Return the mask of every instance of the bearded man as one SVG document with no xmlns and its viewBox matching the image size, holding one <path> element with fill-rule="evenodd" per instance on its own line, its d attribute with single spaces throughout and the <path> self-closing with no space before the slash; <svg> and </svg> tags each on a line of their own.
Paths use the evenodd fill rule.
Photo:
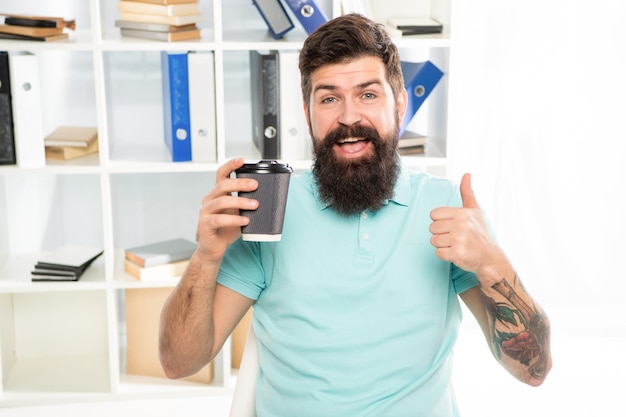
<svg viewBox="0 0 626 417">
<path fill-rule="evenodd" d="M 258 340 L 260 367 L 256 389 L 257 416 L 339 416 L 449 417 L 459 415 L 451 384 L 452 352 L 461 320 L 461 299 L 477 319 L 497 360 L 514 376 L 529 385 L 541 385 L 550 369 L 549 324 L 543 311 L 526 292 L 507 257 L 490 234 L 471 187 L 469 174 L 463 177 L 460 184 L 403 168 L 397 152 L 398 128 L 407 107 L 398 51 L 382 26 L 358 15 L 346 15 L 329 21 L 307 38 L 300 53 L 303 105 L 313 143 L 314 169 L 291 177 L 282 237 L 279 242 L 250 242 L 241 240 L 241 228 L 249 222 L 239 211 L 257 209 L 259 202 L 235 193 L 255 190 L 259 184 L 251 179 L 233 178 L 231 174 L 245 162 L 241 158 L 228 161 L 217 170 L 215 188 L 204 198 L 197 227 L 198 246 L 183 277 L 162 310 L 160 341 L 161 362 L 168 377 L 177 378 L 192 374 L 213 359 L 244 314 L 254 305 L 252 325 Z"/>
</svg>

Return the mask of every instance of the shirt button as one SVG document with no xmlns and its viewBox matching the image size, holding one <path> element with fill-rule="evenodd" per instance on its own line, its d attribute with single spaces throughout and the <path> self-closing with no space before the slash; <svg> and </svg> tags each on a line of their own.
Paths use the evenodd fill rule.
<svg viewBox="0 0 626 417">
<path fill-rule="evenodd" d="M 366 220 L 368 218 L 368 214 L 364 212 L 363 212 L 361 216 L 363 220 Z"/>
<path fill-rule="evenodd" d="M 367 233 L 363 233 L 362 237 L 363 237 L 364 240 L 368 240 L 369 238 L 369 234 Z"/>
</svg>

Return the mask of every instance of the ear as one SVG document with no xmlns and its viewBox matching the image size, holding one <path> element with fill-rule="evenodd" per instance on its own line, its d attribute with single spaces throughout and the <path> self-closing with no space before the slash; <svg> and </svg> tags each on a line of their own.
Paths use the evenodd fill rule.
<svg viewBox="0 0 626 417">
<path fill-rule="evenodd" d="M 397 106 L 398 115 L 399 119 L 399 123 L 401 124 L 404 118 L 406 111 L 408 103 L 408 95 L 406 89 L 402 89 L 401 94 L 399 94 L 396 104 Z"/>
<path fill-rule="evenodd" d="M 309 111 L 309 107 L 304 101 L 303 104 L 303 109 L 305 118 L 308 128 L 309 137 L 312 139 L 313 139 L 313 133 L 312 129 L 310 116 Z"/>
<path fill-rule="evenodd" d="M 309 108 L 305 102 L 303 102 L 303 109 L 307 125 L 308 125 L 310 131 L 311 126 L 310 125 Z"/>
</svg>

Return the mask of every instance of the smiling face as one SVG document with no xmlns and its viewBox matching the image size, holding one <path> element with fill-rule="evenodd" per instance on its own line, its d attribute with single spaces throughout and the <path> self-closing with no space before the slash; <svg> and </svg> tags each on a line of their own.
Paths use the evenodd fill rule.
<svg viewBox="0 0 626 417">
<path fill-rule="evenodd" d="M 355 159 L 371 156 L 375 151 L 371 138 L 360 136 L 354 136 L 350 129 L 359 128 L 373 129 L 381 136 L 395 136 L 397 129 L 406 109 L 406 94 L 404 90 L 396 100 L 386 77 L 385 65 L 378 58 L 371 56 L 364 56 L 345 63 L 330 64 L 320 67 L 311 74 L 311 91 L 310 102 L 305 107 L 305 111 L 314 143 L 327 140 L 334 140 L 334 152 L 338 158 Z M 343 137 L 346 133 L 352 136 Z"/>
<path fill-rule="evenodd" d="M 399 168 L 399 162 L 396 148 L 399 124 L 406 108 L 406 91 L 396 99 L 385 76 L 385 67 L 379 58 L 366 55 L 347 62 L 323 65 L 311 74 L 311 90 L 310 101 L 305 109 L 313 142 L 314 156 L 314 173 L 321 199 L 342 214 L 352 214 L 369 209 L 378 210 L 392 195 Z"/>
</svg>

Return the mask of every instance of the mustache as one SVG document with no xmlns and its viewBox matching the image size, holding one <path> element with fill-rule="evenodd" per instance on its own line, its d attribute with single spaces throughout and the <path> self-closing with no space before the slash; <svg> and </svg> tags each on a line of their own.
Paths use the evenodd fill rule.
<svg viewBox="0 0 626 417">
<path fill-rule="evenodd" d="M 376 129 L 370 127 L 359 125 L 347 126 L 341 125 L 334 129 L 327 134 L 324 140 L 326 146 L 331 146 L 340 142 L 340 141 L 351 137 L 356 138 L 363 138 L 372 141 L 376 145 L 380 143 L 382 139 Z"/>
</svg>

